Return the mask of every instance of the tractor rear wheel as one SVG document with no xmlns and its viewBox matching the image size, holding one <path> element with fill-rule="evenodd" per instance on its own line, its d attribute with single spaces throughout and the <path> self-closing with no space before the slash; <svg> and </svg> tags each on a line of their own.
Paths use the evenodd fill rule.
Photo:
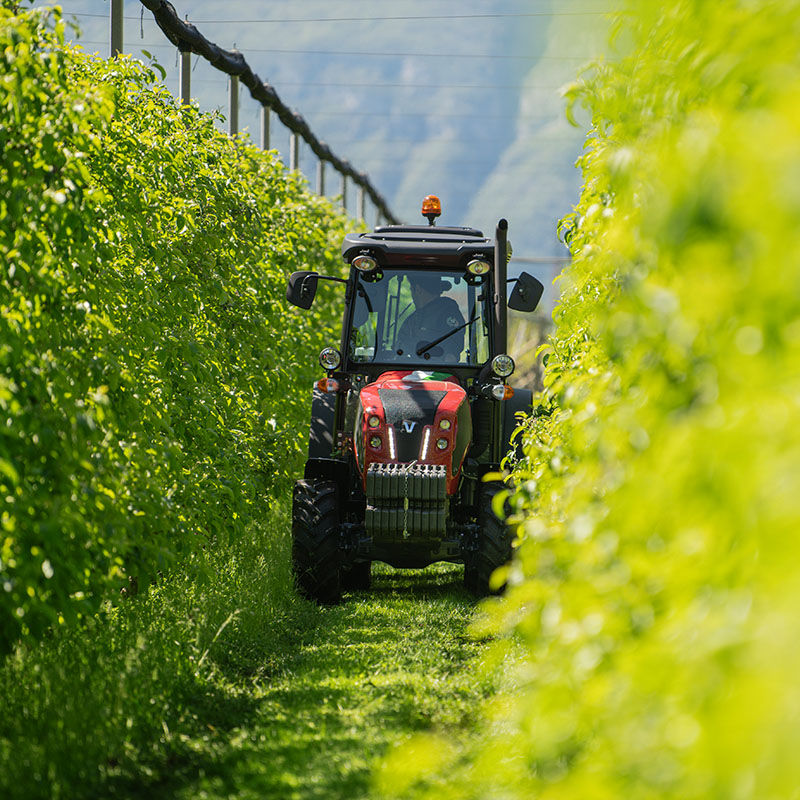
<svg viewBox="0 0 800 800">
<path fill-rule="evenodd" d="M 322 604 L 337 604 L 341 599 L 341 554 L 339 536 L 339 513 L 336 484 L 330 481 L 310 480 L 300 480 L 295 483 L 293 498 L 292 523 L 292 563 L 296 586 L 301 595 Z"/>
<path fill-rule="evenodd" d="M 489 483 L 480 486 L 478 498 L 477 520 L 480 530 L 478 537 L 477 547 L 469 553 L 465 560 L 464 584 L 471 593 L 482 597 L 494 593 L 498 594 L 503 591 L 504 586 L 494 590 L 490 589 L 490 579 L 494 570 L 511 561 L 513 535 L 510 527 L 493 512 L 492 501 L 497 492 L 507 488 L 503 483 Z"/>
</svg>

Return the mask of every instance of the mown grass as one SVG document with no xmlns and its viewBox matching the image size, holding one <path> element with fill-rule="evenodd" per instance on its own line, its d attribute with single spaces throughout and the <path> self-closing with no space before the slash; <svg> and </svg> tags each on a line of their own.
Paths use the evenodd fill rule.
<svg viewBox="0 0 800 800">
<path fill-rule="evenodd" d="M 371 796 L 371 773 L 389 747 L 418 732 L 468 726 L 474 709 L 490 685 L 471 668 L 481 646 L 464 633 L 474 605 L 461 587 L 461 569 L 442 564 L 421 572 L 398 572 L 378 566 L 372 591 L 351 595 L 341 607 L 321 608 L 297 598 L 290 587 L 288 548 L 282 509 L 246 542 L 191 556 L 184 569 L 144 595 L 108 609 L 81 629 L 57 633 L 35 648 L 18 650 L 0 669 L 0 795 L 7 798 L 160 797 L 358 798 Z"/>
</svg>

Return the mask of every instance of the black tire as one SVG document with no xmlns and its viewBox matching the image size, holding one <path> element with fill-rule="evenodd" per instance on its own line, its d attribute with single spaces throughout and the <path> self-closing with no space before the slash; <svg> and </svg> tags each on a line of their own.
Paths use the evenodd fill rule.
<svg viewBox="0 0 800 800">
<path fill-rule="evenodd" d="M 507 524 L 496 516 L 492 508 L 492 500 L 497 492 L 506 488 L 503 484 L 490 483 L 480 486 L 478 498 L 477 521 L 480 528 L 476 549 L 472 550 L 465 559 L 464 584 L 469 591 L 479 597 L 502 593 L 505 585 L 495 590 L 490 589 L 490 578 L 495 569 L 511 561 L 513 534 Z"/>
<path fill-rule="evenodd" d="M 335 482 L 315 480 L 300 480 L 295 483 L 293 498 L 292 525 L 292 562 L 296 586 L 301 595 L 322 604 L 337 604 L 341 599 L 341 582 L 340 578 L 341 560 L 337 490 Z"/>
<path fill-rule="evenodd" d="M 345 591 L 365 591 L 370 589 L 371 585 L 371 561 L 357 563 L 347 567 L 343 567 L 341 571 L 341 588 Z"/>
</svg>

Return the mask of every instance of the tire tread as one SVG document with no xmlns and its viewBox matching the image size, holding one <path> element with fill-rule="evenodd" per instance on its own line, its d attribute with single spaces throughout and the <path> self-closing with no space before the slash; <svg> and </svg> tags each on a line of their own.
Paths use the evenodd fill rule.
<svg viewBox="0 0 800 800">
<path fill-rule="evenodd" d="M 490 579 L 496 569 L 511 560 L 513 535 L 510 527 L 493 512 L 492 501 L 498 491 L 507 488 L 502 484 L 489 483 L 480 487 L 477 512 L 477 520 L 480 530 L 477 549 L 473 551 L 465 561 L 464 582 L 466 588 L 472 593 L 481 597 L 494 593 L 502 593 L 504 586 L 497 590 L 490 589 Z"/>
<path fill-rule="evenodd" d="M 296 482 L 293 495 L 292 526 L 292 562 L 296 586 L 301 595 L 322 604 L 337 604 L 341 598 L 341 553 L 339 545 L 339 516 L 336 484 L 330 481 L 312 480 L 301 480 Z"/>
</svg>

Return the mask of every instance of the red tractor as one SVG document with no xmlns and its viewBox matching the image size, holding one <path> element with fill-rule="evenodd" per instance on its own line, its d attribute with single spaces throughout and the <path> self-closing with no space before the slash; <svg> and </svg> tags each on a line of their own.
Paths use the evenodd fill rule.
<svg viewBox="0 0 800 800">
<path fill-rule="evenodd" d="M 532 313 L 542 296 L 543 284 L 525 272 L 507 281 L 507 221 L 500 220 L 493 241 L 474 228 L 434 226 L 439 200 L 429 197 L 423 207 L 429 226 L 387 226 L 345 237 L 341 256 L 351 266 L 348 280 L 302 271 L 290 275 L 286 298 L 297 307 L 310 309 L 320 279 L 345 282 L 345 307 L 340 348 L 324 347 L 319 361 L 328 374 L 313 389 L 309 450 L 303 478 L 295 483 L 293 499 L 293 570 L 300 593 L 323 604 L 339 602 L 342 591 L 369 588 L 372 561 L 378 560 L 399 568 L 421 568 L 439 560 L 465 564 L 464 583 L 474 594 L 488 594 L 491 573 L 511 558 L 512 535 L 492 509 L 492 498 L 503 484 L 483 481 L 485 474 L 498 471 L 520 411 L 531 412 L 531 391 L 509 387 L 506 381 L 514 370 L 514 361 L 507 353 L 507 308 Z M 507 302 L 507 283 L 515 283 Z"/>
</svg>

